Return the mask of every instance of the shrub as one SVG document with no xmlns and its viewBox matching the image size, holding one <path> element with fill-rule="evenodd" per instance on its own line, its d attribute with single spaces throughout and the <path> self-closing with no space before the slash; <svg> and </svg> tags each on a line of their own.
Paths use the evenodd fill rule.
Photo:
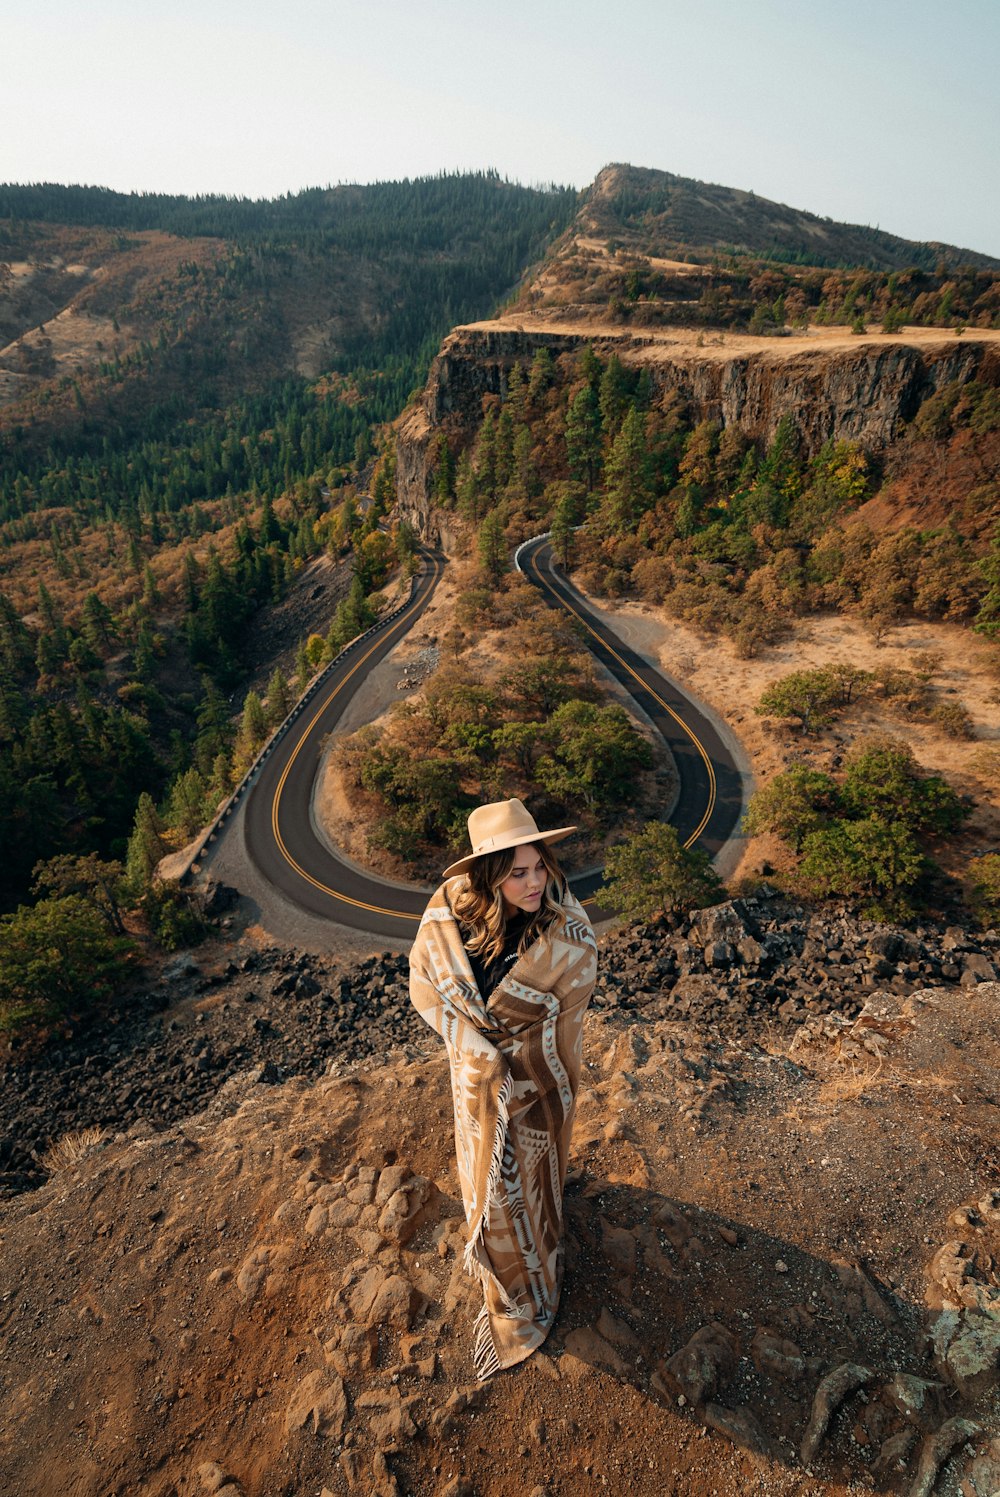
<svg viewBox="0 0 1000 1497">
<path fill-rule="evenodd" d="M 770 832 L 791 843 L 797 852 L 801 850 L 803 839 L 827 823 L 839 803 L 837 787 L 832 779 L 824 773 L 798 764 L 773 779 L 752 795 L 743 823 L 743 830 L 748 835 Z"/>
<path fill-rule="evenodd" d="M 662 913 L 705 907 L 717 902 L 724 896 L 724 888 L 704 851 L 682 847 L 675 829 L 665 823 L 654 823 L 609 852 L 604 871 L 604 884 L 598 893 L 616 912 L 632 920 L 648 920 Z"/>
<path fill-rule="evenodd" d="M 1000 917 L 1000 854 L 990 853 L 970 860 L 966 873 L 971 904 L 985 924 L 990 923 Z"/>
<path fill-rule="evenodd" d="M 898 822 L 914 835 L 943 835 L 956 831 L 971 809 L 940 776 L 923 774 L 908 746 L 890 738 L 875 738 L 862 743 L 847 757 L 845 778 L 841 793 L 845 811 L 854 818 L 881 817 L 887 823 Z"/>
<path fill-rule="evenodd" d="M 762 694 L 754 711 L 759 715 L 798 719 L 805 733 L 812 733 L 831 722 L 839 696 L 838 683 L 830 671 L 823 668 L 793 672 L 771 683 Z"/>
<path fill-rule="evenodd" d="M 553 712 L 544 728 L 551 750 L 538 759 L 535 772 L 539 783 L 551 794 L 562 799 L 581 799 L 591 808 L 620 802 L 630 794 L 638 771 L 649 766 L 653 759 L 650 746 L 632 725 L 624 709 L 616 704 L 600 707 L 578 700 L 570 700 Z"/>
<path fill-rule="evenodd" d="M 889 906 L 903 907 L 905 892 L 916 884 L 926 864 L 913 834 L 904 824 L 887 822 L 875 815 L 856 821 L 839 821 L 804 838 L 801 877 L 809 891 L 819 895 L 866 896 L 886 901 Z"/>
<path fill-rule="evenodd" d="M 942 702 L 935 705 L 929 712 L 929 716 L 950 738 L 970 740 L 976 737 L 973 718 L 965 705 L 960 702 Z"/>
<path fill-rule="evenodd" d="M 69 1013 L 93 1008 L 120 990 L 127 981 L 137 954 L 132 940 L 111 932 L 98 911 L 77 894 L 42 900 L 33 906 L 23 906 L 0 920 L 0 1028 L 13 1029 L 28 1021 L 46 1022 Z"/>
</svg>

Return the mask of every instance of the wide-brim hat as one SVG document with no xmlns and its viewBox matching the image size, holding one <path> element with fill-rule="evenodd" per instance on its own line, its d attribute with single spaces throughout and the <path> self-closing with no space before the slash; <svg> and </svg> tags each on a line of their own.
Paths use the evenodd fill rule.
<svg viewBox="0 0 1000 1497">
<path fill-rule="evenodd" d="M 468 819 L 469 836 L 473 852 L 445 868 L 443 876 L 447 878 L 467 871 L 474 861 L 481 856 L 525 844 L 560 841 L 577 830 L 576 826 L 563 827 L 550 831 L 540 831 L 534 819 L 518 798 L 480 806 L 471 812 Z"/>
</svg>

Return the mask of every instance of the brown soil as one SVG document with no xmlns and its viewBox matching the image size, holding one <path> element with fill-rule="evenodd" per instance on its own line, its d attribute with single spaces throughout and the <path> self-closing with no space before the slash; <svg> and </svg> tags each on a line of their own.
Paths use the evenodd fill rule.
<svg viewBox="0 0 1000 1497">
<path fill-rule="evenodd" d="M 462 1215 L 454 1163 L 447 1065 L 434 1035 L 424 1049 L 322 1079 L 267 1086 L 234 1077 L 208 1112 L 160 1135 L 140 1127 L 64 1167 L 45 1187 L 2 1208 L 0 1486 L 17 1497 L 191 1497 L 207 1491 L 245 1497 L 300 1493 L 492 1497 L 634 1493 L 647 1497 L 813 1497 L 909 1491 L 917 1458 L 878 1470 L 879 1447 L 907 1425 L 885 1390 L 895 1373 L 935 1376 L 923 1343 L 926 1305 L 942 1302 L 933 1264 L 942 1244 L 961 1237 L 986 1265 L 1000 1252 L 1000 1229 L 954 1213 L 1000 1184 L 997 1126 L 1000 1056 L 994 1020 L 1000 986 L 873 999 L 883 1018 L 785 1053 L 746 1047 L 653 1017 L 592 1012 L 566 1204 L 567 1277 L 558 1324 L 541 1354 L 481 1387 L 471 1375 L 471 1326 L 478 1295 L 461 1270 Z M 923 1417 L 935 1429 L 945 1417 L 975 1413 L 982 1435 L 971 1428 L 934 1490 L 943 1497 L 977 1497 L 998 1423 L 993 1390 L 976 1408 L 953 1392 Z M 735 1361 L 702 1405 L 682 1397 L 665 1361 L 710 1323 L 734 1340 Z M 848 1396 L 809 1463 L 797 1453 L 821 1377 L 848 1360 L 870 1368 L 867 1391 Z M 424 1178 L 411 1219 L 394 1233 L 366 1202 L 390 1164 Z"/>
</svg>

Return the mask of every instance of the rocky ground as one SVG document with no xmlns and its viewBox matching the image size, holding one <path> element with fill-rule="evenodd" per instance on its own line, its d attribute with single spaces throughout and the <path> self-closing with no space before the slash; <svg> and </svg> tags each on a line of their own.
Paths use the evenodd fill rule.
<svg viewBox="0 0 1000 1497">
<path fill-rule="evenodd" d="M 266 1497 L 304 1493 L 510 1497 L 627 1491 L 645 1494 L 844 1494 L 864 1491 L 990 1497 L 1000 1489 L 1000 1044 L 999 935 L 866 925 L 846 910 L 817 915 L 768 897 L 722 905 L 676 927 L 615 932 L 602 941 L 602 978 L 586 1029 L 586 1061 L 566 1202 L 567 1280 L 560 1318 L 543 1354 L 481 1386 L 471 1372 L 471 1326 L 477 1294 L 459 1267 L 464 1225 L 454 1163 L 447 1068 L 437 1039 L 406 1006 L 406 958 L 381 955 L 348 964 L 242 942 L 179 957 L 116 1024 L 62 1040 L 54 1051 L 8 1057 L 0 1097 L 7 1202 L 0 1210 L 0 1490 L 21 1494 Z M 46 1175 L 31 1151 L 87 1124 L 103 1124 L 107 1137 Z"/>
</svg>

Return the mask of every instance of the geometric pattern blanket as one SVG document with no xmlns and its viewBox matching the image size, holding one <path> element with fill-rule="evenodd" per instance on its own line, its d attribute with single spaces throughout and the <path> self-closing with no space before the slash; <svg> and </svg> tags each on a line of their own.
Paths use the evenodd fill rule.
<svg viewBox="0 0 1000 1497">
<path fill-rule="evenodd" d="M 465 882 L 461 875 L 448 881 L 430 898 L 410 954 L 410 997 L 418 1012 L 444 1039 L 450 1065 L 458 1169 L 469 1235 L 463 1265 L 482 1284 L 484 1303 L 476 1322 L 473 1358 L 476 1374 L 483 1379 L 526 1358 L 545 1340 L 557 1311 L 562 1275 L 562 1196 L 582 1060 L 582 1021 L 596 980 L 597 952 L 593 929 L 580 903 L 567 893 L 561 919 L 524 951 L 486 1002 L 478 989 L 450 899 Z"/>
</svg>

